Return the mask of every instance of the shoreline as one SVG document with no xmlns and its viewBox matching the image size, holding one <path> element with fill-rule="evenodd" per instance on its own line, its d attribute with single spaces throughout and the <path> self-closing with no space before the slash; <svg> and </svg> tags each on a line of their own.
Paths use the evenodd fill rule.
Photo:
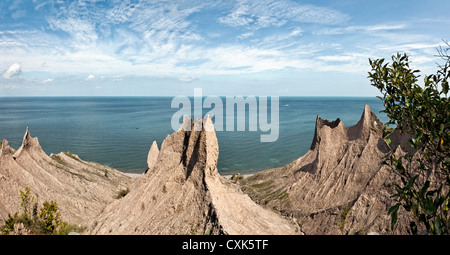
<svg viewBox="0 0 450 255">
<path fill-rule="evenodd" d="M 135 173 L 130 173 L 122 172 L 126 175 L 133 178 L 138 178 L 144 174 L 142 173 L 143 174 Z M 230 180 L 233 175 L 231 174 L 227 174 L 223 175 L 219 173 L 220 175 L 221 176 L 229 180 Z M 244 176 L 242 177 L 247 178 L 255 174 L 256 173 L 251 173 L 247 174 L 241 174 L 238 176 Z"/>
<path fill-rule="evenodd" d="M 243 176 L 244 178 L 244 179 L 254 175 L 256 173 L 252 173 L 248 174 L 241 174 L 236 176 Z M 228 174 L 224 175 L 220 174 L 220 175 L 228 180 L 232 180 L 231 179 L 233 175 L 232 174 Z"/>
<path fill-rule="evenodd" d="M 135 173 L 131 173 L 121 172 L 124 174 L 130 177 L 134 178 L 138 178 L 143 174 Z"/>
</svg>

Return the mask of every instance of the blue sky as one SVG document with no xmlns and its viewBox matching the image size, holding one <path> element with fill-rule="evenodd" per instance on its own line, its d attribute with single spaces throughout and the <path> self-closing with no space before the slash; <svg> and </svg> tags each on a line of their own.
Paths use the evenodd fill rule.
<svg viewBox="0 0 450 255">
<path fill-rule="evenodd" d="M 348 96 L 376 96 L 379 92 L 371 87 L 367 77 L 369 58 L 388 58 L 397 52 L 405 52 L 411 55 L 412 66 L 430 74 L 436 67 L 436 48 L 442 44 L 442 39 L 450 40 L 450 19 L 448 15 L 450 1 L 381 1 L 377 0 L 305 1 L 286 0 L 236 1 L 203 1 L 87 0 L 70 1 L 8 0 L 0 2 L 0 96 L 155 96 L 192 95 L 195 88 L 203 88 L 203 95 Z"/>
</svg>

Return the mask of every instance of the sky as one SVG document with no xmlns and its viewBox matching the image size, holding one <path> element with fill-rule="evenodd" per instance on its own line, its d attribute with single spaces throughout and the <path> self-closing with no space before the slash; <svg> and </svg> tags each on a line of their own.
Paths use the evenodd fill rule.
<svg viewBox="0 0 450 255">
<path fill-rule="evenodd" d="M 409 0 L 387 1 L 343 0 L 337 1 L 311 0 L 305 1 L 283 0 L 166 1 L 140 0 L 84 0 L 72 1 L 50 0 L 1 0 L 0 5 L 0 97 L 11 96 L 160 96 L 193 95 L 195 88 L 202 88 L 203 95 L 333 96 L 375 96 L 380 93 L 371 86 L 368 77 L 369 59 L 387 58 L 398 52 L 409 54 L 412 67 L 422 70 L 424 75 L 436 71 L 436 49 L 446 40 L 450 40 L 450 1 Z"/>
</svg>

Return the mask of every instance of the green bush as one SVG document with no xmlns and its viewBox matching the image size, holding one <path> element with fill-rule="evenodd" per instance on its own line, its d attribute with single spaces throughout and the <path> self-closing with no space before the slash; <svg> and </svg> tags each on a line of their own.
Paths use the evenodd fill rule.
<svg viewBox="0 0 450 255">
<path fill-rule="evenodd" d="M 450 68 L 449 43 L 445 42 L 447 49 L 442 47 L 438 50 L 440 58 L 446 62 L 442 65 L 438 65 L 437 73 L 424 77 L 424 85 L 418 84 L 419 70 L 411 70 L 408 55 L 398 53 L 392 57 L 392 64 L 385 63 L 385 59 L 369 60 L 372 70 L 369 74 L 371 84 L 380 90 L 382 97 L 378 97 L 384 102 L 385 109 L 381 112 L 386 113 L 390 120 L 386 124 L 383 132 L 386 143 L 390 146 L 391 142 L 389 135 L 396 129 L 402 134 L 412 135 L 409 144 L 415 153 L 407 153 L 399 156 L 395 153 L 398 147 L 394 148 L 394 152 L 389 156 L 385 163 L 391 166 L 399 176 L 402 184 L 393 184 L 395 203 L 387 212 L 391 217 L 391 226 L 393 230 L 397 222 L 399 209 L 403 208 L 414 215 L 415 220 L 410 222 L 411 233 L 417 234 L 419 227 L 431 234 L 449 234 L 449 209 L 450 179 L 449 175 L 450 157 L 450 108 L 448 99 Z"/>
<path fill-rule="evenodd" d="M 48 202 L 49 201 L 45 201 L 41 210 L 39 217 L 43 222 L 44 223 L 42 228 L 44 233 L 48 234 L 52 234 L 55 230 L 62 222 L 60 213 L 58 212 L 58 208 L 56 202 L 52 201 Z"/>
<path fill-rule="evenodd" d="M 31 196 L 29 187 L 26 187 L 25 190 L 26 191 L 20 190 L 21 203 L 20 204 L 22 211 L 22 216 L 26 222 L 27 221 L 29 220 L 29 208 L 31 203 L 33 199 Z"/>
<path fill-rule="evenodd" d="M 14 231 L 14 225 L 22 223 L 30 234 L 38 235 L 51 234 L 63 234 L 71 232 L 75 230 L 78 232 L 82 232 L 83 228 L 74 226 L 62 221 L 60 213 L 58 211 L 57 203 L 53 201 L 44 201 L 40 209 L 39 214 L 37 213 L 39 208 L 36 202 L 30 209 L 31 204 L 34 200 L 34 197 L 32 197 L 30 189 L 26 186 L 25 190 L 20 190 L 21 203 L 20 204 L 21 207 L 20 212 L 16 212 L 13 216 L 9 215 L 5 221 L 3 226 L 0 227 L 1 234 L 7 235 Z"/>
<path fill-rule="evenodd" d="M 14 226 L 18 217 L 18 213 L 15 213 L 12 217 L 9 213 L 8 215 L 8 219 L 5 220 L 5 224 L 2 226 L 1 226 L 0 230 L 3 235 L 6 235 L 13 231 L 14 231 Z"/>
</svg>

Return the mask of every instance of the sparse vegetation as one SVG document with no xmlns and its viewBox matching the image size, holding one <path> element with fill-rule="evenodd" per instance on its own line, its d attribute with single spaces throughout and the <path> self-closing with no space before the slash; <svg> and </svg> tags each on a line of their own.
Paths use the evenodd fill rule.
<svg viewBox="0 0 450 255">
<path fill-rule="evenodd" d="M 71 158 L 80 162 L 82 161 L 76 156 L 70 152 L 68 151 L 69 152 L 64 152 L 65 155 Z"/>
<path fill-rule="evenodd" d="M 208 235 L 212 235 L 215 227 L 215 222 L 213 222 L 210 227 L 207 233 L 205 234 Z"/>
<path fill-rule="evenodd" d="M 338 226 L 341 231 L 344 231 L 345 223 L 346 219 L 351 207 L 347 205 L 346 205 L 344 206 L 343 206 L 340 216 L 340 221 Z"/>
<path fill-rule="evenodd" d="M 190 227 L 190 235 L 196 235 L 198 230 L 197 231 L 197 226 L 194 226 L 194 224 L 191 224 Z"/>
<path fill-rule="evenodd" d="M 20 225 L 24 227 L 23 231 L 29 234 L 46 235 L 56 234 L 63 235 L 74 231 L 81 232 L 85 229 L 80 226 L 76 226 L 62 221 L 60 213 L 56 202 L 54 201 L 44 201 L 40 208 L 36 202 L 31 206 L 35 199 L 31 194 L 30 188 L 26 187 L 25 190 L 20 190 L 21 203 L 20 204 L 21 207 L 20 212 L 16 212 L 13 216 L 9 215 L 5 221 L 4 225 L 0 227 L 0 230 L 3 235 L 7 235 L 15 231 L 15 226 Z"/>
<path fill-rule="evenodd" d="M 369 233 L 368 229 L 366 228 L 361 228 L 355 232 L 354 235 L 368 235 Z"/>
<path fill-rule="evenodd" d="M 62 222 L 56 232 L 56 235 L 67 235 L 72 232 L 80 233 L 84 232 L 86 228 L 80 225 L 72 224 L 70 224 L 66 222 Z"/>
<path fill-rule="evenodd" d="M 125 197 L 129 192 L 130 191 L 128 187 L 125 189 L 120 190 L 117 196 L 116 195 L 116 199 L 119 199 Z"/>
<path fill-rule="evenodd" d="M 66 165 L 66 161 L 65 163 L 60 156 L 56 155 L 52 154 L 54 155 L 51 155 L 51 158 L 60 164 L 65 166 Z"/>
<path fill-rule="evenodd" d="M 281 200 L 282 200 L 288 197 L 290 195 L 286 192 L 285 192 L 278 198 Z"/>
<path fill-rule="evenodd" d="M 255 189 L 262 189 L 267 188 L 274 182 L 270 180 L 268 181 L 262 182 L 255 184 L 251 185 L 250 187 L 254 188 Z"/>
<path fill-rule="evenodd" d="M 261 175 L 254 175 L 244 179 L 240 184 L 243 191 L 249 195 L 253 200 L 258 202 L 264 205 L 268 205 L 269 203 L 273 203 L 270 208 L 275 211 L 280 211 L 284 207 L 289 206 L 291 203 L 286 187 L 279 186 L 278 184 L 271 179 L 267 180 L 261 179 Z"/>
<path fill-rule="evenodd" d="M 232 181 L 236 184 L 239 180 L 243 180 L 244 178 L 244 176 L 242 175 L 233 173 L 232 177 L 231 178 Z"/>
</svg>

